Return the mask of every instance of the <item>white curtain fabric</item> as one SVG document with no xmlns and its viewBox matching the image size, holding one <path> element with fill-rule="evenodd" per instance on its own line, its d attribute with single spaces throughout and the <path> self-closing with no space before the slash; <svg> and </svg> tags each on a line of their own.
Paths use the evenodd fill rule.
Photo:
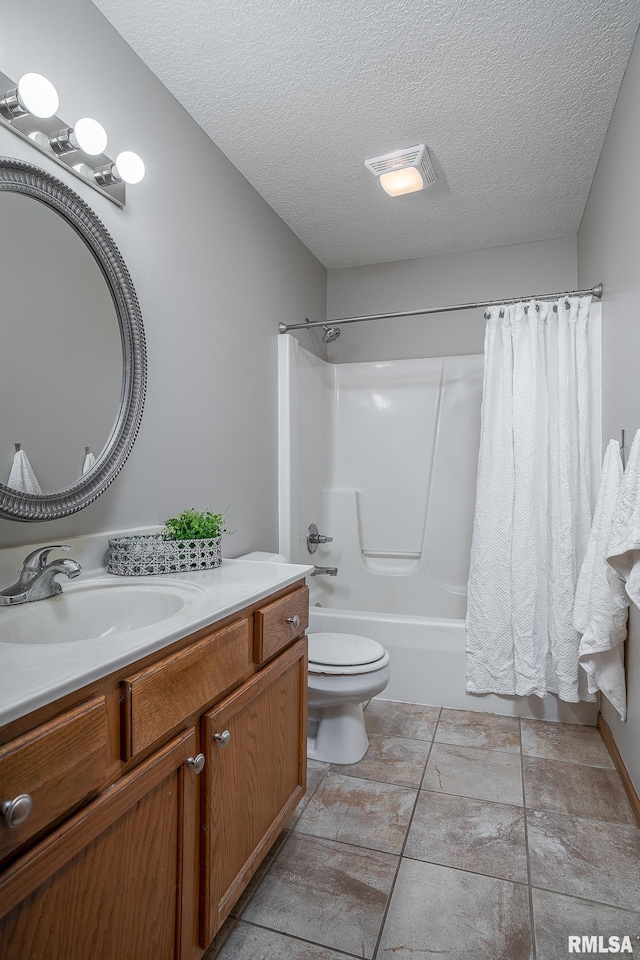
<svg viewBox="0 0 640 960">
<path fill-rule="evenodd" d="M 592 700 L 578 665 L 579 634 L 572 625 L 574 596 L 591 526 L 590 490 L 588 324 L 590 297 L 563 299 L 555 303 L 535 301 L 489 309 L 485 341 L 485 368 L 475 516 L 468 589 L 467 638 L 467 688 L 468 692 L 543 696 L 550 691 L 567 701 Z"/>
</svg>

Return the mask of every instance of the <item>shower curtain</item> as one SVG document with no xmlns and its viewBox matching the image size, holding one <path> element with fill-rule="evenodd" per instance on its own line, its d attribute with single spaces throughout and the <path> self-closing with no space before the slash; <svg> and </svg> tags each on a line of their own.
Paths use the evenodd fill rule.
<svg viewBox="0 0 640 960">
<path fill-rule="evenodd" d="M 590 530 L 590 496 L 588 316 L 591 297 L 563 299 L 555 303 L 535 301 L 491 308 L 487 315 L 481 437 L 468 593 L 467 632 L 467 688 L 468 692 L 543 696 L 552 691 L 565 701 L 592 700 L 578 665 L 579 635 L 572 625 L 574 594 Z"/>
</svg>

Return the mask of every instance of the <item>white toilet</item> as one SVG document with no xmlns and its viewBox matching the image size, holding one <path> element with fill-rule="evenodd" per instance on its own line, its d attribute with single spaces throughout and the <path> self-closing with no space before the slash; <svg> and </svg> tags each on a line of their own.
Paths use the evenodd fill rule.
<svg viewBox="0 0 640 960">
<path fill-rule="evenodd" d="M 308 758 L 336 764 L 355 764 L 365 755 L 369 744 L 364 721 L 363 704 L 386 688 L 390 677 L 388 651 L 377 641 L 359 635 L 336 633 L 309 633 L 308 690 Z M 264 562 L 288 562 L 283 555 L 254 551 L 237 559 Z"/>
<path fill-rule="evenodd" d="M 309 707 L 308 756 L 313 759 L 339 764 L 353 764 L 362 759 L 369 746 L 363 714 L 363 704 L 384 690 L 389 682 L 389 654 L 381 644 L 371 639 L 357 635 L 336 633 L 309 633 L 308 701 Z"/>
</svg>

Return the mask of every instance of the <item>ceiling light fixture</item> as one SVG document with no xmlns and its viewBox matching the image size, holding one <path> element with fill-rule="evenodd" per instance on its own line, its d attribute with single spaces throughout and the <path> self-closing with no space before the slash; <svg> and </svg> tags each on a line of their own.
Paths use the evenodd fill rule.
<svg viewBox="0 0 640 960">
<path fill-rule="evenodd" d="M 426 147 L 424 143 L 408 148 L 365 160 L 364 165 L 379 181 L 380 185 L 388 195 L 393 197 L 422 190 L 434 183 L 437 178 Z"/>
</svg>

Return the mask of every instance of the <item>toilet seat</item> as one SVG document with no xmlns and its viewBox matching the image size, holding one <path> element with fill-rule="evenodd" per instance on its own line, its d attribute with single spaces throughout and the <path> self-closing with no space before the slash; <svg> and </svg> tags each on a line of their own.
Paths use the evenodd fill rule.
<svg viewBox="0 0 640 960">
<path fill-rule="evenodd" d="M 330 633 L 312 633 L 308 635 L 309 645 L 309 674 L 343 676 L 374 672 L 386 666 L 389 661 L 389 654 L 381 644 L 369 638 L 350 634 Z"/>
</svg>

